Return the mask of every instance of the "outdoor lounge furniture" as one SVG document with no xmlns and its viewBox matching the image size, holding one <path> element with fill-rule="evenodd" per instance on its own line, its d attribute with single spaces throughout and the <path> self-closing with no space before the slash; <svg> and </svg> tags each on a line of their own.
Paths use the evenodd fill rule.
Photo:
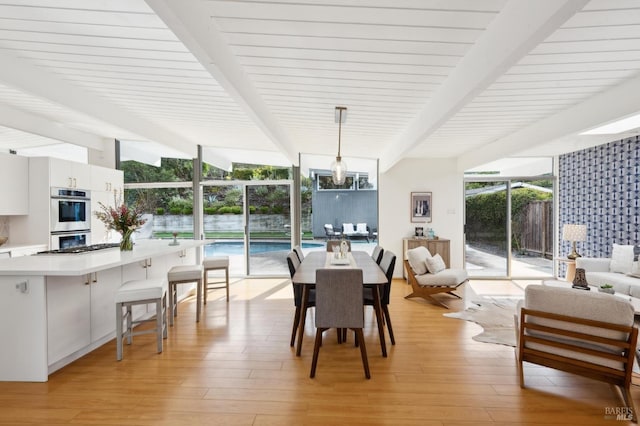
<svg viewBox="0 0 640 426">
<path fill-rule="evenodd" d="M 342 233 L 346 238 L 351 239 L 366 239 L 369 243 L 369 236 L 370 230 L 366 223 L 357 223 L 355 227 L 353 223 L 343 223 L 342 229 Z"/>
<path fill-rule="evenodd" d="M 426 247 L 420 246 L 413 249 L 407 250 L 407 258 L 404 262 L 408 281 L 412 288 L 412 293 L 404 297 L 407 298 L 421 297 L 436 303 L 447 308 L 449 308 L 438 300 L 432 297 L 435 293 L 447 293 L 458 298 L 461 297 L 452 292 L 468 280 L 468 275 L 465 269 L 460 269 L 446 268 L 440 255 L 431 256 Z"/>
<path fill-rule="evenodd" d="M 520 302 L 515 316 L 517 345 L 516 354 L 520 385 L 524 388 L 524 376 L 523 365 L 524 361 L 564 371 L 608 383 L 619 388 L 625 406 L 623 414 L 626 418 L 638 422 L 630 390 L 638 330 L 634 325 L 634 309 L 629 301 L 612 295 L 575 289 L 536 285 L 526 286 L 524 300 Z"/>
<path fill-rule="evenodd" d="M 341 236 L 341 232 L 339 231 L 335 231 L 333 225 L 329 224 L 325 224 L 324 226 L 325 234 L 327 240 L 335 239 L 339 239 Z"/>
</svg>

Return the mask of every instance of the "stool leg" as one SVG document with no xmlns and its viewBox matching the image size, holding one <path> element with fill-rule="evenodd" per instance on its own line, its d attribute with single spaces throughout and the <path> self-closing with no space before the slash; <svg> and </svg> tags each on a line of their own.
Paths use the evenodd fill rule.
<svg viewBox="0 0 640 426">
<path fill-rule="evenodd" d="M 226 293 L 227 303 L 229 300 L 229 269 L 227 266 L 225 269 L 226 288 Z"/>
<path fill-rule="evenodd" d="M 117 354 L 116 358 L 119 362 L 122 358 L 122 331 L 123 326 L 122 311 L 122 303 L 116 303 L 116 332 Z"/>
<path fill-rule="evenodd" d="M 169 321 L 170 327 L 174 325 L 174 306 L 175 300 L 174 298 L 175 284 L 169 282 L 169 311 L 168 313 L 169 317 Z M 178 313 L 176 312 L 175 312 L 176 315 Z"/>
<path fill-rule="evenodd" d="M 197 289 L 197 299 L 196 318 L 196 322 L 200 321 L 201 308 L 202 302 L 202 295 L 203 279 L 201 278 L 200 280 L 196 281 Z"/>
<path fill-rule="evenodd" d="M 156 300 L 156 312 L 157 344 L 157 352 L 162 354 L 163 348 L 163 328 L 162 301 L 162 297 Z"/>
<path fill-rule="evenodd" d="M 126 316 L 127 328 L 126 326 L 127 336 L 127 343 L 129 346 L 132 342 L 132 308 L 131 304 L 126 304 L 126 312 L 127 310 Z"/>
<path fill-rule="evenodd" d="M 207 303 L 208 285 L 208 270 L 207 268 L 204 272 L 203 291 L 204 291 L 203 298 L 204 305 L 208 304 Z"/>
<path fill-rule="evenodd" d="M 168 335 L 167 324 L 167 297 L 166 292 L 164 292 L 162 298 L 162 321 L 163 339 L 167 339 Z"/>
</svg>

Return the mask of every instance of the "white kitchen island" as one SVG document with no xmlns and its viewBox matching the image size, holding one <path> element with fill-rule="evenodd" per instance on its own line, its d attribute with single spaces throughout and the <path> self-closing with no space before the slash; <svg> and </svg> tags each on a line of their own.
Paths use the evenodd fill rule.
<svg viewBox="0 0 640 426">
<path fill-rule="evenodd" d="M 165 276 L 171 265 L 195 263 L 195 251 L 207 241 L 183 240 L 176 246 L 169 245 L 170 240 L 143 240 L 136 243 L 132 252 L 122 252 L 117 248 L 79 254 L 57 254 L 37 255 L 0 260 L 0 381 L 29 381 L 46 382 L 50 374 L 107 342 L 115 337 L 115 311 L 114 294 L 122 283 L 129 280 Z M 143 305 L 134 315 L 140 317 L 148 315 Z"/>
</svg>

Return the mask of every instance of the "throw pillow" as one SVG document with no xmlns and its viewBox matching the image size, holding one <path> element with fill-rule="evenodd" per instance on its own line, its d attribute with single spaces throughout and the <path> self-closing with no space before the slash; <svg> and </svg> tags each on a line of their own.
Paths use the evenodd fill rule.
<svg viewBox="0 0 640 426">
<path fill-rule="evenodd" d="M 426 266 L 430 273 L 435 274 L 436 274 L 446 269 L 446 266 L 443 259 L 442 258 L 438 253 L 434 256 L 426 259 Z"/>
<path fill-rule="evenodd" d="M 427 273 L 427 269 L 425 261 L 426 259 L 431 257 L 431 255 L 427 248 L 423 246 L 420 246 L 413 249 L 407 250 L 407 259 L 411 267 L 416 275 L 421 275 Z"/>
<path fill-rule="evenodd" d="M 631 273 L 633 263 L 634 253 L 634 245 L 623 245 L 613 244 L 612 255 L 611 253 L 610 272 L 616 272 L 626 274 Z"/>
</svg>

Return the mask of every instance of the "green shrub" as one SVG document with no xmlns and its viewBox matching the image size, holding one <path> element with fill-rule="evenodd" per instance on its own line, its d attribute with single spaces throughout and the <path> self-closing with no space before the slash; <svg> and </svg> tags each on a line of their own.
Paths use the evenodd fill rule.
<svg viewBox="0 0 640 426">
<path fill-rule="evenodd" d="M 274 205 L 272 208 L 272 213 L 276 214 L 280 214 L 283 213 L 284 209 L 282 205 Z"/>
<path fill-rule="evenodd" d="M 174 215 L 178 215 L 182 213 L 182 208 L 178 207 L 170 207 L 169 210 L 170 214 Z"/>
<path fill-rule="evenodd" d="M 219 207 L 218 212 L 220 214 L 231 214 L 232 212 L 232 207 L 228 206 L 224 206 L 220 208 Z"/>
<path fill-rule="evenodd" d="M 164 215 L 165 213 L 165 209 L 161 207 L 157 207 L 159 208 L 156 208 L 155 213 L 157 215 Z"/>
<path fill-rule="evenodd" d="M 249 210 L 250 214 L 254 214 L 256 211 L 256 207 L 254 206 L 249 206 Z"/>
<path fill-rule="evenodd" d="M 234 214 L 242 214 L 243 210 L 241 206 L 232 206 L 231 208 L 231 212 Z"/>
<path fill-rule="evenodd" d="M 268 214 L 270 211 L 270 207 L 265 205 L 266 206 L 260 206 L 258 209 L 258 210 L 260 214 Z"/>
<path fill-rule="evenodd" d="M 193 214 L 193 207 L 194 206 L 191 205 L 183 207 L 182 212 L 182 214 L 187 215 L 189 215 Z"/>
<path fill-rule="evenodd" d="M 217 213 L 218 212 L 218 208 L 214 207 L 207 207 L 205 208 L 204 209 L 204 213 L 208 215 L 213 215 Z"/>
</svg>

